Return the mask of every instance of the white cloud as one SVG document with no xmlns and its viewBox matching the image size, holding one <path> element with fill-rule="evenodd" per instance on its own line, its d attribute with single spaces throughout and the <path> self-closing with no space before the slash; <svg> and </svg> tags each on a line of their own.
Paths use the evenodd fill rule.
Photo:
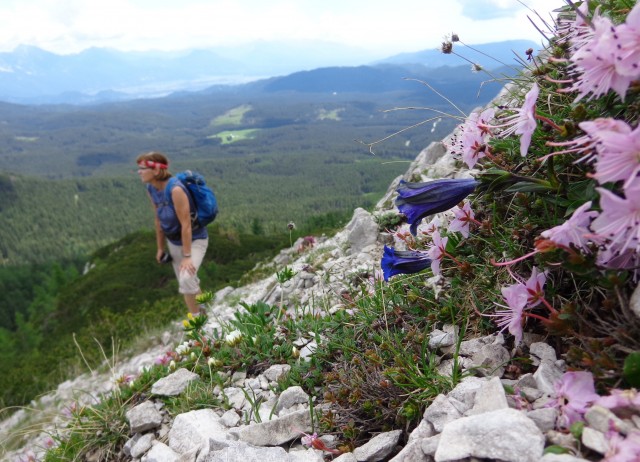
<svg viewBox="0 0 640 462">
<path fill-rule="evenodd" d="M 466 17 L 478 20 L 483 20 L 507 17 L 514 17 L 518 10 L 522 8 L 519 4 L 505 0 L 459 0 L 462 6 L 462 14 Z"/>
<path fill-rule="evenodd" d="M 1 0 L 0 5 L 0 50 L 9 51 L 19 44 L 29 44 L 60 53 L 72 53 L 91 46 L 108 47 L 126 50 L 144 50 L 153 49 L 174 50 L 248 42 L 256 40 L 296 40 L 313 39 L 343 43 L 385 53 L 435 48 L 445 34 L 456 31 L 470 44 L 514 38 L 536 38 L 537 34 L 526 18 L 527 10 L 516 0 L 398 0 L 391 2 L 387 0 L 184 0 Z M 546 17 L 551 9 L 562 6 L 562 0 L 523 0 Z"/>
</svg>

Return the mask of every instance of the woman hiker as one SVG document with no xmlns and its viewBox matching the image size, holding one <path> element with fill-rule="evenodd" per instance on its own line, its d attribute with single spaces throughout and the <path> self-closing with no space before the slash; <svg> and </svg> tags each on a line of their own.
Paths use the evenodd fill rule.
<svg viewBox="0 0 640 462">
<path fill-rule="evenodd" d="M 206 252 L 208 244 L 208 235 L 206 227 L 201 227 L 195 230 L 192 227 L 191 200 L 185 185 L 172 176 L 168 169 L 169 162 L 166 156 L 159 152 L 150 152 L 139 155 L 136 161 L 138 168 L 138 174 L 142 182 L 146 184 L 151 201 L 155 211 L 155 228 L 157 248 L 156 259 L 159 263 L 171 261 L 179 284 L 179 292 L 183 294 L 185 302 L 191 314 L 200 315 L 200 308 L 196 300 L 196 296 L 201 293 L 200 282 L 197 273 Z M 168 247 L 168 254 L 165 248 L 165 242 Z"/>
</svg>

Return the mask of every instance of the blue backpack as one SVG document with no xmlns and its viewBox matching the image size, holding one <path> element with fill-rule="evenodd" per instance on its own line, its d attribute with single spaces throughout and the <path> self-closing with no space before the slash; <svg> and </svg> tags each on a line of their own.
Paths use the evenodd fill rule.
<svg viewBox="0 0 640 462">
<path fill-rule="evenodd" d="M 218 208 L 216 196 L 210 187 L 208 187 L 203 176 L 190 170 L 186 170 L 175 175 L 176 180 L 181 182 L 186 188 L 191 203 L 193 230 L 198 229 L 206 226 L 215 220 L 218 213 Z M 167 202 L 172 203 L 170 193 L 166 195 Z M 170 191 L 171 187 L 166 190 Z"/>
</svg>

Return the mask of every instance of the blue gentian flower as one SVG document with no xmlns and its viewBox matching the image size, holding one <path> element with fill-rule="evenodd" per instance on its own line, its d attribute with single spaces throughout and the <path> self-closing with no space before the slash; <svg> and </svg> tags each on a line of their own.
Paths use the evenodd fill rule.
<svg viewBox="0 0 640 462">
<path fill-rule="evenodd" d="M 440 179 L 427 182 L 413 183 L 402 181 L 397 189 L 398 197 L 395 202 L 400 212 L 406 216 L 412 234 L 416 235 L 418 225 L 423 218 L 452 208 L 473 192 L 479 183 L 474 179 Z"/>
<path fill-rule="evenodd" d="M 385 282 L 391 277 L 398 274 L 409 274 L 416 273 L 430 266 L 431 260 L 426 252 L 414 251 L 400 251 L 384 245 L 384 253 L 381 262 Z"/>
</svg>

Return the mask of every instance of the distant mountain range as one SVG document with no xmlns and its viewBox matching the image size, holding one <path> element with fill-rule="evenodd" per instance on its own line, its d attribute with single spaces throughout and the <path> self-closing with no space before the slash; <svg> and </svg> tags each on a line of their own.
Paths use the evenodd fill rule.
<svg viewBox="0 0 640 462">
<path fill-rule="evenodd" d="M 528 40 L 513 40 L 509 41 L 467 46 L 459 43 L 454 44 L 453 54 L 445 54 L 438 50 L 426 50 L 410 53 L 402 53 L 373 63 L 376 64 L 390 64 L 403 65 L 411 63 L 421 64 L 431 68 L 446 66 L 452 66 L 477 64 L 486 69 L 491 70 L 504 66 L 519 65 L 517 59 L 526 60 L 526 52 L 530 47 L 536 52 L 540 49 L 540 45 Z"/>
<path fill-rule="evenodd" d="M 320 84 L 322 91 L 366 91 L 386 85 L 398 84 L 389 80 L 390 76 L 402 77 L 421 76 L 427 71 L 444 66 L 453 67 L 469 63 L 459 56 L 442 54 L 439 50 L 428 50 L 412 53 L 404 53 L 381 60 L 374 61 L 360 50 L 315 42 L 290 44 L 264 42 L 232 49 L 194 50 L 183 52 L 123 52 L 109 49 L 91 48 L 74 55 L 57 55 L 32 46 L 19 46 L 12 52 L 0 53 L 0 101 L 24 104 L 85 104 L 161 96 L 180 91 L 195 91 L 222 85 L 236 85 L 266 78 L 263 89 L 273 91 L 291 84 L 286 80 L 270 81 L 269 77 L 296 74 L 293 78 L 298 82 L 304 71 L 314 71 L 315 82 L 302 83 L 297 91 L 317 91 Z M 514 52 L 523 59 L 527 48 L 538 48 L 533 41 L 507 41 L 475 46 L 471 49 L 463 46 L 456 47 L 456 52 L 489 70 L 508 65 L 517 66 Z M 348 89 L 340 79 L 346 74 L 353 76 L 360 73 L 360 81 L 351 79 Z"/>
<path fill-rule="evenodd" d="M 282 92 L 313 93 L 331 95 L 346 94 L 380 95 L 384 93 L 405 93 L 415 103 L 431 104 L 439 98 L 423 85 L 425 81 L 444 95 L 453 96 L 461 101 L 471 101 L 478 97 L 478 93 L 496 95 L 504 85 L 504 81 L 500 80 L 493 81 L 487 74 L 471 72 L 468 66 L 463 66 L 430 68 L 419 64 L 405 65 L 380 64 L 373 66 L 341 67 L 328 67 L 293 73 L 285 76 L 262 80 L 240 86 L 245 93 L 254 92 L 269 93 Z M 517 69 L 505 66 L 492 70 L 496 77 L 512 77 L 517 73 Z M 214 87 L 212 91 L 220 91 L 220 87 Z"/>
</svg>

